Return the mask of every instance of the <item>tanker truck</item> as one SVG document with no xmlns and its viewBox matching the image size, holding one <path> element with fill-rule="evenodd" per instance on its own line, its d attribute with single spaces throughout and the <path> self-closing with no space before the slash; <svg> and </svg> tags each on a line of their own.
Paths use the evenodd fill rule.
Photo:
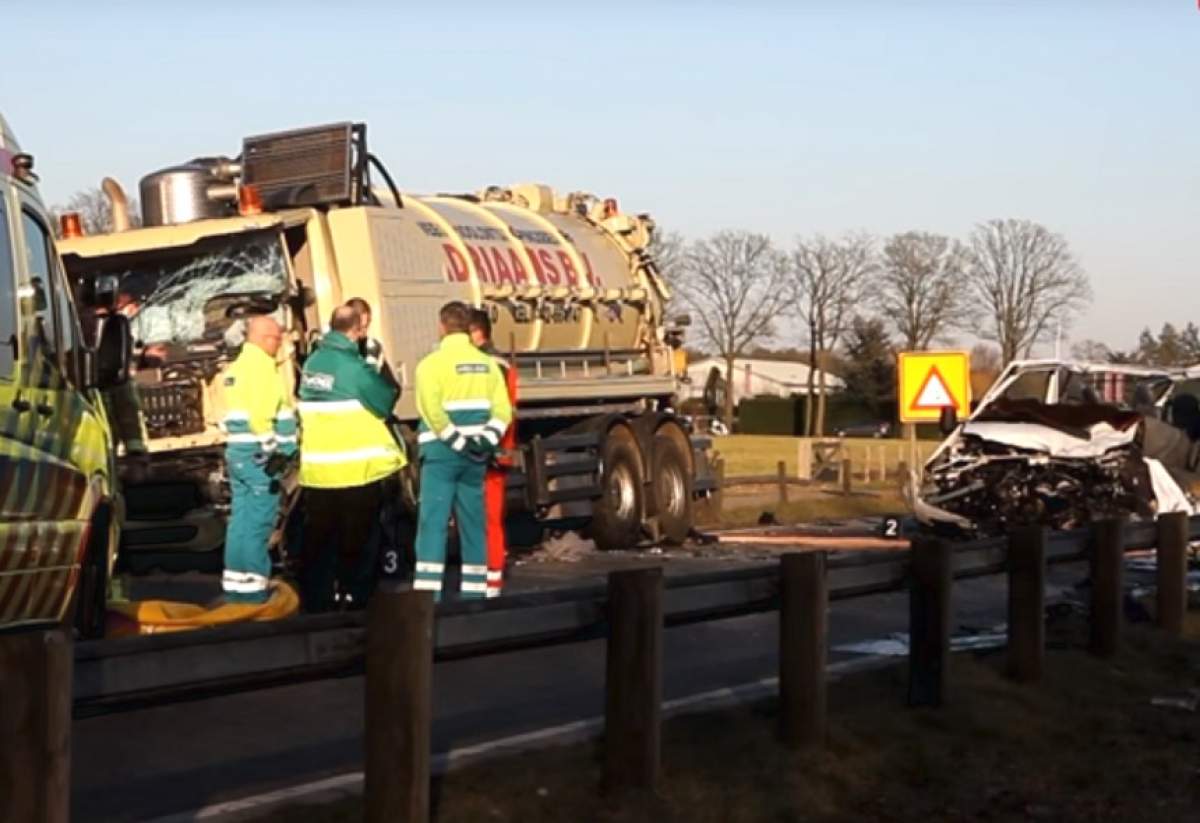
<svg viewBox="0 0 1200 823">
<path fill-rule="evenodd" d="M 537 545 L 547 532 L 580 531 L 605 550 L 631 547 L 645 540 L 679 543 L 690 534 L 694 501 L 714 488 L 705 444 L 674 411 L 686 317 L 669 322 L 663 311 L 668 292 L 647 249 L 655 226 L 648 216 L 623 213 L 616 201 L 579 193 L 561 195 L 544 185 L 493 186 L 472 194 L 402 195 L 385 167 L 367 148 L 365 124 L 343 123 L 245 138 L 240 156 L 201 158 L 149 174 L 140 181 L 141 227 L 133 227 L 124 190 L 110 178 L 102 185 L 114 204 L 113 232 L 84 236 L 77 229 L 61 241 L 63 259 L 79 295 L 116 292 L 132 323 L 146 447 L 135 474 L 129 454 L 121 457 L 127 511 L 122 550 L 128 554 L 218 550 L 230 500 L 223 459 L 221 375 L 239 351 L 246 316 L 269 312 L 286 330 L 278 365 L 290 387 L 336 306 L 356 296 L 373 306 L 371 335 L 380 341 L 401 395 L 394 412 L 411 457 L 415 452 L 416 409 L 413 379 L 417 362 L 437 345 L 437 311 L 447 301 L 460 300 L 489 312 L 499 353 L 518 370 L 520 385 L 516 414 L 519 449 L 507 482 L 509 540 L 516 546 Z M 402 485 L 411 504 L 417 493 L 417 472 L 409 467 Z"/>
</svg>

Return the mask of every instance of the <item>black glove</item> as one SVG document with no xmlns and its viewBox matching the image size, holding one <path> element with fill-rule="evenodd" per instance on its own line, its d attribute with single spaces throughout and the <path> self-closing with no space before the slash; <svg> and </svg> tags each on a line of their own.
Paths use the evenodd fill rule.
<svg viewBox="0 0 1200 823">
<path fill-rule="evenodd" d="M 489 462 L 496 450 L 487 439 L 480 435 L 468 436 L 464 452 L 470 459 L 476 462 L 485 463 Z"/>
<path fill-rule="evenodd" d="M 277 477 L 285 473 L 291 462 L 290 457 L 278 451 L 274 451 L 267 458 L 264 467 L 265 473 L 270 477 Z"/>
<path fill-rule="evenodd" d="M 367 337 L 360 340 L 360 352 L 366 362 L 376 370 L 380 370 L 383 360 L 383 352 L 381 343 L 373 338 Z"/>
</svg>

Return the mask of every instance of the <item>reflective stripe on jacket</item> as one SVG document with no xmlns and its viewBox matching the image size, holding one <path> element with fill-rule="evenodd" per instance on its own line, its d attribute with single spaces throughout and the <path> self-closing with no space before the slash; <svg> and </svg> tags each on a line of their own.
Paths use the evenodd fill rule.
<svg viewBox="0 0 1200 823">
<path fill-rule="evenodd" d="M 297 445 L 297 423 L 290 399 L 285 395 L 283 382 L 274 359 L 255 344 L 246 342 L 238 356 L 225 372 L 223 383 L 226 411 L 222 426 L 227 434 L 227 450 L 233 453 L 246 453 L 254 455 L 272 452 L 277 448 L 285 454 L 295 453 Z"/>
<path fill-rule="evenodd" d="M 316 351 L 305 362 L 301 382 L 299 407 L 303 429 L 300 476 L 301 486 L 317 488 L 344 488 L 365 485 L 395 473 L 406 465 L 405 456 L 384 422 L 391 413 L 400 393 L 363 360 L 355 343 L 340 333 L 331 332 L 325 335 Z"/>
<path fill-rule="evenodd" d="M 436 350 L 421 361 L 416 370 L 416 404 L 420 419 L 418 439 L 423 459 L 450 459 L 469 448 L 473 452 L 495 451 L 512 420 L 512 409 L 504 379 L 494 358 L 476 348 L 465 333 L 454 333 L 445 336 Z"/>
</svg>

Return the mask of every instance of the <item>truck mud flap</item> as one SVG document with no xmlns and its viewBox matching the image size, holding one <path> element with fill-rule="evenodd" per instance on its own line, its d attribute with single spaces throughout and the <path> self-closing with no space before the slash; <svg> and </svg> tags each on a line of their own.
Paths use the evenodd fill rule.
<svg viewBox="0 0 1200 823">
<path fill-rule="evenodd" d="M 693 497 L 706 497 L 717 489 L 717 480 L 710 457 L 710 453 L 713 445 L 710 437 L 704 436 L 691 436 L 690 440 L 693 453 L 693 460 L 695 468 L 693 480 Z"/>
<path fill-rule="evenodd" d="M 511 511 L 524 511 L 543 517 L 552 507 L 562 504 L 597 499 L 601 494 L 600 475 L 601 467 L 598 452 L 600 437 L 596 432 L 535 438 L 520 449 L 518 464 L 508 474 L 506 480 L 507 503 Z"/>
</svg>

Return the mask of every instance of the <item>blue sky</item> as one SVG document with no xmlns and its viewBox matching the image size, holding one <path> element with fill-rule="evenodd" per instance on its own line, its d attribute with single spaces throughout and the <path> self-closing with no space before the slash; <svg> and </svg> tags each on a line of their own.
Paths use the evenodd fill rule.
<svg viewBox="0 0 1200 823">
<path fill-rule="evenodd" d="M 788 245 L 798 233 L 924 229 L 963 237 L 975 222 L 994 217 L 1027 217 L 1065 234 L 1091 276 L 1096 300 L 1071 333 L 1129 347 L 1143 326 L 1200 319 L 1200 231 L 1200 11 L 1193 0 L 1027 0 L 1020 2 L 945 0 L 765 3 L 481 3 L 246 2 L 69 4 L 45 0 L 5 9 L 0 108 L 38 162 L 45 196 L 54 203 L 112 173 L 132 190 L 141 174 L 195 155 L 237 152 L 244 134 L 345 119 L 367 121 L 370 141 L 404 189 L 456 191 L 531 179 L 616 197 L 630 210 L 652 212 L 661 225 L 694 237 L 725 227 L 762 230 Z"/>
</svg>

